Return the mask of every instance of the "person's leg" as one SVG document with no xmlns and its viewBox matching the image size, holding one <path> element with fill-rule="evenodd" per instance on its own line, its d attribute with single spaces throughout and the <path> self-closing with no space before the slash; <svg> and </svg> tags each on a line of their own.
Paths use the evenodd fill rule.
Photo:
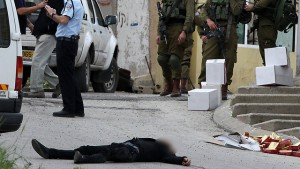
<svg viewBox="0 0 300 169">
<path fill-rule="evenodd" d="M 81 163 L 104 163 L 104 162 L 112 160 L 111 157 L 111 147 L 110 145 L 107 145 L 103 146 L 83 146 L 74 150 L 76 151 L 74 157 L 74 163 L 80 164 Z"/>
<path fill-rule="evenodd" d="M 35 139 L 33 139 L 32 142 L 32 146 L 35 151 L 42 157 L 46 159 L 73 159 L 74 157 L 75 151 L 73 150 L 62 150 L 51 148 L 49 148 L 45 146 L 39 142 Z"/>
<path fill-rule="evenodd" d="M 187 82 L 189 78 L 190 68 L 190 62 L 192 54 L 193 42 L 192 34 L 188 34 L 187 38 L 188 42 L 188 47 L 184 50 L 184 54 L 183 58 L 181 62 L 181 82 L 180 87 L 181 93 L 187 94 L 188 93 L 187 86 Z"/>
<path fill-rule="evenodd" d="M 269 48 L 277 47 L 276 46 L 276 41 L 278 33 L 278 32 L 275 27 L 275 25 L 267 24 L 259 22 L 259 26 L 257 34 L 258 34 L 258 40 L 260 53 L 263 61 L 263 65 L 265 65 L 265 56 L 264 49 Z"/>
<path fill-rule="evenodd" d="M 165 96 L 171 94 L 173 86 L 172 78 L 172 74 L 171 69 L 169 63 L 170 56 L 165 54 L 159 54 L 157 60 L 162 69 L 163 76 L 164 78 L 164 88 L 162 92 L 161 91 L 160 96 Z"/>
<path fill-rule="evenodd" d="M 44 75 L 45 79 L 52 87 L 56 87 L 59 83 L 58 77 L 52 70 L 49 66 L 50 65 L 46 65 Z"/>
<path fill-rule="evenodd" d="M 176 55 L 172 54 L 170 58 L 169 63 L 171 66 L 172 70 L 173 88 L 172 92 L 171 97 L 177 97 L 181 96 L 180 87 L 181 70 L 181 66 L 179 57 Z"/>
<path fill-rule="evenodd" d="M 227 100 L 227 97 L 228 85 L 230 85 L 232 81 L 232 78 L 234 69 L 234 65 L 237 61 L 237 49 L 238 37 L 236 31 L 236 26 L 234 25 L 232 25 L 228 42 L 226 45 L 225 63 L 226 69 L 226 77 L 227 82 L 222 87 L 222 98 L 223 100 Z"/>
<path fill-rule="evenodd" d="M 198 84 L 201 85 L 201 82 L 205 82 L 206 80 L 206 61 L 210 59 L 220 59 L 221 55 L 220 50 L 218 43 L 218 39 L 216 37 L 212 37 L 214 38 L 209 39 L 205 45 L 203 45 L 202 58 L 201 66 L 201 70 L 200 75 L 198 79 Z"/>
<path fill-rule="evenodd" d="M 43 87 L 44 75 L 45 69 L 49 59 L 52 52 L 55 47 L 55 43 L 52 42 L 56 40 L 55 39 L 53 35 L 42 35 L 36 39 L 36 45 L 34 53 L 32 60 L 31 72 L 30 79 L 30 92 L 32 93 L 28 93 L 28 97 L 34 97 L 34 93 L 40 92 L 44 91 Z M 27 97 L 26 93 L 24 96 Z"/>
<path fill-rule="evenodd" d="M 63 112 L 56 112 L 52 115 L 57 116 L 65 117 L 65 116 L 61 114 L 67 114 L 73 117 L 75 116 L 76 110 L 76 95 L 79 95 L 76 90 L 77 84 L 75 80 L 74 66 L 75 64 L 75 56 L 76 58 L 78 44 L 76 43 L 65 41 L 59 41 L 61 40 L 57 41 L 57 68 L 59 79 L 62 96 L 64 109 L 63 107 Z"/>
</svg>

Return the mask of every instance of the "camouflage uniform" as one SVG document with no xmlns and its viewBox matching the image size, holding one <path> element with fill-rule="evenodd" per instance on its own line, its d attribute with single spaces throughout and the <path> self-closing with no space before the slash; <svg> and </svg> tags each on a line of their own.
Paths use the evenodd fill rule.
<svg viewBox="0 0 300 169">
<path fill-rule="evenodd" d="M 158 56 L 157 60 L 162 69 L 165 82 L 165 86 L 164 90 L 161 94 L 162 97 L 169 94 L 172 92 L 171 96 L 175 97 L 180 95 L 180 90 L 179 86 L 181 75 L 181 61 L 184 54 L 184 50 L 187 46 L 187 40 L 182 44 L 178 44 L 178 37 L 183 30 L 187 36 L 189 31 L 190 31 L 193 24 L 194 14 L 194 0 L 182 0 L 176 8 L 171 12 L 167 25 L 167 43 L 162 39 L 159 45 L 158 50 Z M 162 0 L 163 8 L 162 8 L 164 16 L 166 16 L 175 2 L 177 0 Z"/>
<path fill-rule="evenodd" d="M 207 21 L 207 19 L 210 19 L 220 26 L 224 31 L 225 36 L 224 49 L 225 53 L 224 53 L 226 65 L 227 79 L 227 84 L 223 86 L 223 99 L 227 99 L 227 85 L 230 85 L 232 81 L 231 78 L 232 78 L 234 65 L 237 60 L 237 42 L 238 38 L 237 36 L 236 29 L 237 25 L 236 18 L 242 11 L 243 7 L 243 0 L 207 0 L 201 12 L 201 18 L 203 21 Z M 208 39 L 207 43 L 203 46 L 202 56 L 203 55 L 201 67 L 201 71 L 200 75 L 198 79 L 198 83 L 201 84 L 202 81 L 206 81 L 206 61 L 209 59 L 223 59 L 223 54 L 221 51 L 221 47 L 219 44 L 219 40 L 217 37 L 213 37 Z M 232 14 L 232 22 L 230 27 L 230 31 L 227 31 L 230 14 Z M 215 20 L 211 15 L 215 15 Z M 222 5 L 218 5 L 221 1 Z M 213 8 L 217 10 L 212 11 Z M 231 5 L 226 5 L 229 3 Z M 216 7 L 214 8 L 214 4 Z M 229 33 L 229 35 L 226 34 Z"/>
<path fill-rule="evenodd" d="M 254 4 L 253 12 L 257 15 L 258 15 L 258 18 L 259 22 L 257 31 L 259 47 L 261 56 L 263 61 L 264 66 L 265 64 L 265 57 L 264 50 L 265 48 L 269 48 L 276 47 L 276 41 L 278 32 L 275 26 L 275 21 L 273 18 L 274 9 L 276 5 L 276 1 L 274 0 L 256 0 Z"/>
<path fill-rule="evenodd" d="M 181 86 L 180 84 L 181 89 L 181 93 L 187 94 L 188 91 L 186 87 L 187 81 L 189 79 L 190 67 L 190 62 L 192 54 L 193 45 L 194 41 L 193 38 L 192 33 L 188 33 L 187 36 L 187 46 L 184 51 L 184 55 L 181 62 Z"/>
</svg>

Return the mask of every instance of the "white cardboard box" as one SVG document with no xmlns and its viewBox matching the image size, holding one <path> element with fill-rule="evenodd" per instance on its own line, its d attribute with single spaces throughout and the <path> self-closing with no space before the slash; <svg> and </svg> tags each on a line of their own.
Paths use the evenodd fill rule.
<svg viewBox="0 0 300 169">
<path fill-rule="evenodd" d="M 226 74 L 225 59 L 214 59 L 210 60 L 207 60 L 206 65 L 206 83 L 209 84 L 226 84 Z"/>
<path fill-rule="evenodd" d="M 210 84 L 210 85 L 205 82 L 201 82 L 202 89 L 216 89 L 218 93 L 218 106 L 220 106 L 222 102 L 222 89 L 221 91 L 222 85 L 218 84 Z"/>
<path fill-rule="evenodd" d="M 193 89 L 195 90 L 188 91 L 188 110 L 212 110 L 218 107 L 218 94 L 216 89 Z"/>
<path fill-rule="evenodd" d="M 283 85 L 292 86 L 293 84 L 293 72 L 291 68 L 287 66 L 266 66 L 264 67 L 257 67 L 256 70 L 256 84 L 259 85 L 274 85 L 272 84 Z"/>
<path fill-rule="evenodd" d="M 290 66 L 290 61 L 288 53 L 286 47 L 277 47 L 273 48 L 269 48 L 265 49 L 265 61 L 266 66 L 271 66 L 275 65 L 284 66 Z"/>
</svg>

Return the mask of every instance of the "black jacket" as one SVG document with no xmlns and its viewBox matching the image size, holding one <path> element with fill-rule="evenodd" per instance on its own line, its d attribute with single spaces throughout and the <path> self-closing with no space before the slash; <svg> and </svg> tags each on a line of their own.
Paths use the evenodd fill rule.
<svg viewBox="0 0 300 169">
<path fill-rule="evenodd" d="M 58 24 L 51 19 L 46 15 L 46 10 L 43 8 L 42 8 L 36 21 L 34 25 L 34 29 L 32 33 L 33 35 L 37 37 L 41 35 L 46 34 L 54 35 L 56 32 L 57 26 Z M 53 8 L 56 9 L 56 12 L 59 13 L 61 12 L 64 6 L 64 0 L 48 0 L 48 5 Z"/>
</svg>

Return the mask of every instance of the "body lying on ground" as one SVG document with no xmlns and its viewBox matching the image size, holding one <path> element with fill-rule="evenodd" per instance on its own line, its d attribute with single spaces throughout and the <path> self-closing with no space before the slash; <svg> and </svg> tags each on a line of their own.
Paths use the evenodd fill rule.
<svg viewBox="0 0 300 169">
<path fill-rule="evenodd" d="M 74 163 L 78 164 L 85 163 L 103 163 L 107 161 L 120 162 L 160 162 L 179 165 L 190 166 L 191 162 L 186 156 L 176 156 L 174 150 L 169 142 L 157 139 L 147 138 L 133 138 L 133 139 L 126 141 L 122 143 L 113 143 L 109 145 L 93 146 L 82 146 L 76 149 L 72 150 L 61 150 L 52 148 L 48 148 L 33 138 L 32 145 L 35 151 L 42 157 L 46 159 L 61 159 L 74 160 Z"/>
</svg>

